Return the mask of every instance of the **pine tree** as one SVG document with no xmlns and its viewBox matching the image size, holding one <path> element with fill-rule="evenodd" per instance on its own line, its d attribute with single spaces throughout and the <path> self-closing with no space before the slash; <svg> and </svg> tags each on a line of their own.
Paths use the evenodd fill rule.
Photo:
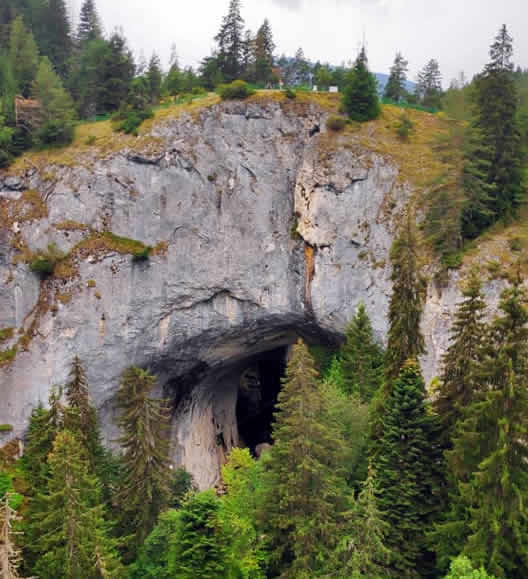
<svg viewBox="0 0 528 579">
<path fill-rule="evenodd" d="M 241 0 L 230 0 L 228 14 L 224 17 L 221 28 L 215 39 L 218 44 L 218 56 L 221 73 L 226 81 L 231 81 L 237 79 L 243 71 L 242 67 L 243 35 L 244 21 L 240 13 L 241 7 Z"/>
<path fill-rule="evenodd" d="M 96 41 L 89 46 L 94 46 L 97 51 L 94 55 L 101 58 L 91 61 L 91 65 L 96 67 L 95 73 L 97 112 L 102 113 L 111 112 L 119 109 L 126 101 L 135 71 L 135 66 L 133 56 L 127 45 L 126 39 L 117 31 L 112 34 L 107 44 Z"/>
<path fill-rule="evenodd" d="M 487 335 L 487 326 L 485 320 L 486 306 L 481 289 L 481 281 L 477 273 L 473 269 L 462 292 L 464 299 L 458 306 L 451 332 L 450 345 L 442 361 L 443 367 L 439 392 L 434 404 L 436 412 L 440 416 L 447 447 L 449 447 L 456 425 L 463 415 L 464 409 L 474 401 L 480 390 L 478 371 L 483 355 L 483 349 Z"/>
<path fill-rule="evenodd" d="M 380 578 L 389 576 L 388 568 L 392 557 L 391 551 L 385 544 L 385 537 L 388 531 L 388 525 L 384 519 L 383 514 L 379 509 L 376 488 L 376 478 L 373 468 L 369 467 L 368 476 L 363 484 L 362 489 L 349 514 L 350 531 L 344 538 L 340 547 L 344 557 L 343 572 L 352 579 L 359 579 L 365 577 Z"/>
<path fill-rule="evenodd" d="M 441 451 L 439 441 L 439 429 L 434 416 L 430 413 L 426 399 L 425 386 L 419 366 L 415 361 L 407 361 L 393 385 L 392 391 L 386 401 L 383 422 L 383 436 L 375 464 L 379 497 L 379 506 L 389 526 L 386 539 L 386 546 L 393 551 L 393 569 L 399 577 L 424 577 L 430 571 L 431 555 L 427 550 L 423 533 L 432 523 L 437 513 L 439 494 L 438 483 L 441 465 Z"/>
<path fill-rule="evenodd" d="M 265 84 L 272 80 L 273 53 L 275 49 L 271 27 L 267 18 L 264 22 L 257 32 L 255 40 L 255 56 L 256 78 L 257 83 Z"/>
<path fill-rule="evenodd" d="M 343 443 L 338 427 L 330 417 L 318 383 L 314 362 L 305 344 L 300 340 L 292 349 L 286 372 L 283 388 L 279 395 L 273 433 L 274 444 L 267 459 L 267 469 L 264 482 L 264 496 L 262 517 L 267 542 L 270 548 L 272 571 L 280 570 L 282 577 L 311 577 L 328 569 L 330 553 L 334 552 L 338 541 L 341 516 L 345 505 L 343 467 Z"/>
<path fill-rule="evenodd" d="M 77 38 L 76 38 L 78 47 L 82 49 L 85 45 L 94 40 L 102 38 L 102 28 L 95 4 L 95 0 L 84 0 L 80 12 L 79 23 L 77 31 Z"/>
<path fill-rule="evenodd" d="M 433 108 L 440 108 L 441 102 L 442 88 L 441 81 L 442 79 L 438 63 L 435 59 L 431 59 L 419 73 L 418 78 L 418 82 L 416 88 L 416 94 L 421 104 L 426 107 Z"/>
<path fill-rule="evenodd" d="M 22 563 L 21 553 L 16 544 L 15 534 L 21 534 L 14 530 L 14 526 L 21 518 L 10 504 L 11 497 L 10 493 L 6 493 L 3 497 L 0 495 L 0 576 L 3 579 L 21 579 L 19 573 L 19 569 Z"/>
<path fill-rule="evenodd" d="M 406 86 L 408 66 L 408 61 L 404 59 L 401 53 L 397 51 L 393 66 L 391 67 L 388 81 L 385 87 L 384 98 L 399 102 L 404 99 L 406 92 Z"/>
<path fill-rule="evenodd" d="M 528 297 L 519 275 L 512 287 L 503 292 L 500 306 L 503 313 L 492 325 L 487 355 L 480 367 L 483 393 L 467 410 L 467 419 L 460 424 L 450 456 L 451 461 L 458 465 L 463 460 L 475 469 L 469 481 L 459 476 L 461 496 L 467 507 L 469 515 L 465 521 L 469 532 L 464 551 L 476 564 L 482 565 L 500 578 L 520 578 L 528 575 L 528 527 L 524 499 L 528 494 L 528 449 L 525 443 L 528 433 Z"/>
<path fill-rule="evenodd" d="M 165 401 L 148 398 L 155 384 L 155 377 L 148 372 L 132 366 L 124 372 L 119 390 L 116 396 L 117 407 L 121 412 L 118 423 L 122 431 L 122 435 L 119 440 L 124 452 L 122 459 L 122 480 L 119 496 L 121 507 L 121 531 L 130 533 L 129 554 L 133 554 L 152 530 L 161 511 L 167 505 L 170 476 L 167 433 L 169 422 L 168 408 Z"/>
<path fill-rule="evenodd" d="M 368 62 L 365 47 L 363 47 L 357 59 L 353 68 L 349 73 L 343 96 L 343 105 L 345 110 L 350 118 L 356 121 L 362 122 L 371 120 L 377 118 L 381 111 L 377 90 L 377 82 L 375 77 L 368 71 Z"/>
<path fill-rule="evenodd" d="M 9 39 L 9 63 L 14 76 L 18 91 L 22 96 L 27 97 L 30 95 L 32 84 L 37 72 L 39 64 L 39 55 L 37 46 L 33 37 L 32 33 L 26 30 L 22 17 L 18 16 L 13 22 Z"/>
<path fill-rule="evenodd" d="M 374 337 L 371 323 L 363 303 L 361 303 L 354 317 L 346 329 L 346 341 L 341 351 L 342 361 L 342 368 L 344 373 L 346 388 L 349 393 L 359 395 L 361 402 L 369 402 L 381 383 L 383 370 L 383 352 L 381 347 Z"/>
<path fill-rule="evenodd" d="M 475 126 L 482 131 L 484 147 L 491 152 L 487 183 L 494 187 L 495 194 L 489 204 L 489 208 L 493 213 L 495 219 L 514 217 L 521 201 L 522 190 L 521 155 L 521 145 L 518 118 L 518 98 L 511 59 L 513 51 L 512 40 L 507 31 L 506 26 L 503 26 L 490 49 L 491 60 L 486 66 L 483 73 L 476 79 L 476 106 L 477 112 Z"/>
<path fill-rule="evenodd" d="M 104 516 L 97 479 L 89 474 L 88 459 L 82 446 L 72 433 L 64 431 L 57 435 L 48 459 L 50 474 L 46 493 L 41 495 L 40 502 L 42 509 L 31 523 L 35 530 L 32 536 L 39 536 L 33 547 L 39 555 L 34 571 L 41 577 L 72 579 L 82 577 L 89 579 L 122 577 L 124 571 L 115 552 L 115 541 L 110 539 Z"/>
<path fill-rule="evenodd" d="M 151 101 L 152 104 L 158 104 L 161 98 L 162 73 L 161 68 L 161 63 L 158 54 L 153 54 L 149 62 L 149 65 L 147 73 L 147 77 Z"/>
<path fill-rule="evenodd" d="M 393 284 L 392 294 L 389 306 L 389 332 L 385 363 L 385 367 L 387 382 L 386 386 L 390 389 L 390 381 L 398 376 L 404 362 L 409 359 L 416 359 L 425 352 L 424 338 L 420 326 L 426 291 L 426 282 L 419 270 L 417 240 L 415 226 L 410 211 L 406 218 L 405 224 L 399 236 L 394 243 L 390 255 L 392 270 L 391 280 Z"/>
</svg>

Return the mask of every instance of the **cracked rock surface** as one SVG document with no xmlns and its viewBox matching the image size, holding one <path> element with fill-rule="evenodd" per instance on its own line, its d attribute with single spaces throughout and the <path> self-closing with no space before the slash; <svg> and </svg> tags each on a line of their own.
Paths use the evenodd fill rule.
<svg viewBox="0 0 528 579">
<path fill-rule="evenodd" d="M 164 142 L 163 152 L 152 156 L 126 150 L 96 161 L 89 167 L 55 167 L 56 179 L 51 188 L 38 171 L 0 181 L 0 201 L 11 202 L 29 188 L 46 194 L 47 217 L 16 225 L 32 251 L 53 243 L 67 252 L 86 235 L 84 231 L 60 231 L 55 224 L 70 221 L 152 245 L 166 241 L 167 251 L 142 262 L 114 252 L 78 256 L 78 274 L 67 280 L 40 282 L 22 261 L 13 266 L 15 230 L 0 229 L 0 328 L 14 327 L 16 336 L 30 327 L 44 291 L 51 304 L 33 326 L 30 345 L 18 352 L 13 362 L 0 368 L 0 422 L 14 425 L 13 435 L 22 435 L 34 405 L 46 402 L 51 386 L 66 382 L 73 355 L 78 354 L 87 370 L 91 395 L 99 411 L 106 441 L 116 440 L 114 398 L 123 369 L 132 364 L 147 367 L 159 375 L 159 393 L 174 400 L 171 458 L 191 471 L 201 489 L 215 484 L 224 455 L 238 440 L 234 410 L 239 378 L 246 362 L 259 353 L 292 343 L 299 334 L 309 338 L 340 337 L 359 302 L 364 302 L 379 338 L 384 339 L 390 286 L 389 253 L 398 219 L 411 191 L 397 182 L 398 168 L 388 160 L 365 149 L 339 147 L 339 136 L 328 135 L 324 129 L 327 114 L 311 104 L 300 112 L 271 104 L 226 103 L 202 110 L 197 120 L 186 115 L 155 126 L 152 134 Z M 432 295 L 425 322 L 430 353 L 423 363 L 426 377 L 433 376 L 447 339 L 444 319 L 459 295 L 455 288 L 443 299 Z M 57 292 L 68 293 L 69 300 L 56 300 Z M 226 446 L 221 449 L 216 442 L 220 431 Z"/>
</svg>

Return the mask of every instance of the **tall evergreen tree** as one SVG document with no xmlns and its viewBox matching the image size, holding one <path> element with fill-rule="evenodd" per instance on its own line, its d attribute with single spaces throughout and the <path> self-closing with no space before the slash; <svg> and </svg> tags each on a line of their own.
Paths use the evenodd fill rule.
<svg viewBox="0 0 528 579">
<path fill-rule="evenodd" d="M 400 102 L 404 97 L 406 93 L 406 86 L 408 66 L 408 61 L 404 59 L 401 53 L 397 52 L 393 65 L 390 70 L 389 78 L 384 91 L 384 97 L 393 101 Z"/>
<path fill-rule="evenodd" d="M 340 548 L 344 556 L 343 572 L 352 579 L 358 579 L 366 577 L 372 577 L 378 579 L 389 576 L 389 565 L 393 555 L 390 550 L 385 544 L 385 538 L 388 531 L 388 525 L 378 506 L 379 501 L 376 490 L 376 479 L 374 470 L 370 466 L 367 478 L 357 499 L 354 503 L 350 515 L 350 531 L 344 537 Z"/>
<path fill-rule="evenodd" d="M 39 555 L 34 571 L 42 578 L 72 579 L 82 577 L 92 579 L 122 577 L 124 571 L 116 554 L 115 541 L 110 539 L 104 517 L 104 512 L 100 499 L 97 480 L 89 474 L 88 459 L 82 446 L 72 434 L 65 430 L 58 434 L 53 444 L 53 449 L 48 458 L 50 474 L 46 492 L 39 497 L 42 508 L 31 523 L 36 531 L 32 534 L 39 537 L 33 548 Z"/>
<path fill-rule="evenodd" d="M 273 434 L 274 444 L 268 458 L 262 516 L 267 541 L 270 548 L 272 572 L 280 572 L 282 577 L 308 578 L 327 571 L 330 564 L 329 554 L 334 552 L 337 545 L 342 512 L 345 506 L 342 452 L 343 442 L 337 425 L 330 419 L 325 399 L 321 392 L 313 360 L 305 344 L 300 340 L 292 349 L 286 372 L 283 388 L 279 395 Z"/>
<path fill-rule="evenodd" d="M 379 508 L 383 511 L 388 527 L 386 546 L 393 551 L 393 568 L 398 577 L 425 577 L 431 572 L 432 560 L 425 543 L 424 532 L 432 523 L 439 507 L 439 477 L 441 469 L 441 450 L 439 440 L 439 428 L 434 416 L 430 413 L 426 399 L 425 384 L 418 364 L 414 361 L 406 361 L 385 404 L 385 414 L 383 418 L 383 435 L 379 453 L 375 460 L 379 498 Z"/>
<path fill-rule="evenodd" d="M 215 39 L 218 44 L 218 56 L 221 72 L 225 80 L 230 81 L 237 79 L 242 73 L 242 54 L 244 41 L 243 36 L 244 21 L 240 13 L 241 7 L 241 0 L 230 0 L 228 12 L 224 18 L 220 30 Z"/>
<path fill-rule="evenodd" d="M 363 303 L 361 303 L 354 317 L 346 329 L 346 341 L 341 350 L 342 361 L 341 363 L 345 380 L 345 387 L 349 393 L 358 395 L 362 402 L 369 402 L 381 384 L 383 371 L 383 349 L 374 337 L 371 323 Z"/>
<path fill-rule="evenodd" d="M 102 37 L 102 28 L 94 0 L 84 0 L 84 1 L 81 7 L 76 39 L 78 47 L 82 49 L 90 42 Z"/>
<path fill-rule="evenodd" d="M 257 32 L 255 40 L 255 56 L 256 82 L 264 84 L 270 81 L 272 76 L 273 57 L 273 53 L 275 49 L 271 27 L 267 18 Z"/>
<path fill-rule="evenodd" d="M 419 73 L 416 88 L 416 94 L 421 104 L 426 107 L 433 108 L 439 108 L 441 104 L 442 87 L 441 82 L 442 79 L 438 63 L 435 59 L 431 59 Z"/>
<path fill-rule="evenodd" d="M 520 131 L 518 121 L 518 98 L 513 70 L 512 56 L 513 52 L 512 41 L 505 26 L 503 26 L 490 49 L 491 60 L 486 66 L 483 73 L 476 79 L 476 104 L 477 112 L 475 126 L 482 131 L 484 147 L 490 151 L 490 161 L 487 182 L 494 187 L 494 193 L 489 206 L 496 219 L 515 216 L 520 203 L 522 194 L 521 151 Z"/>
<path fill-rule="evenodd" d="M 96 66 L 96 90 L 97 112 L 111 112 L 119 109 L 122 104 L 126 102 L 131 83 L 135 72 L 135 66 L 133 56 L 127 45 L 126 40 L 122 34 L 117 31 L 112 34 L 107 44 L 95 42 L 95 47 L 100 47 L 102 60 L 98 61 L 92 61 L 92 66 Z"/>
<path fill-rule="evenodd" d="M 442 361 L 443 367 L 438 395 L 434 404 L 436 412 L 440 416 L 443 427 L 443 433 L 448 448 L 457 423 L 462 417 L 465 408 L 474 401 L 480 390 L 478 371 L 483 355 L 483 349 L 487 335 L 487 326 L 485 320 L 486 306 L 481 289 L 481 281 L 477 273 L 473 269 L 462 292 L 464 299 L 458 306 L 452 328 L 450 339 L 450 345 Z"/>
<path fill-rule="evenodd" d="M 49 58 L 59 76 L 64 80 L 68 72 L 68 62 L 71 56 L 73 44 L 71 34 L 71 28 L 65 2 L 64 0 L 48 0 L 43 16 L 42 25 L 42 31 L 40 43 L 41 53 Z"/>
<path fill-rule="evenodd" d="M 37 72 L 39 64 L 39 55 L 37 46 L 33 37 L 32 33 L 25 28 L 21 15 L 13 21 L 9 41 L 9 61 L 17 87 L 18 92 L 25 97 L 29 97 L 32 84 Z"/>
<path fill-rule="evenodd" d="M 390 381 L 398 376 L 404 362 L 409 359 L 416 359 L 425 352 L 424 338 L 420 328 L 426 290 L 426 282 L 419 270 L 418 252 L 416 230 L 412 214 L 408 212 L 402 231 L 392 246 L 390 257 L 392 265 L 392 271 L 391 280 L 393 284 L 392 294 L 389 306 L 389 331 L 385 365 L 387 381 L 387 386 L 390 390 Z"/>
<path fill-rule="evenodd" d="M 43 57 L 36 76 L 32 86 L 32 97 L 39 100 L 41 125 L 38 132 L 35 136 L 41 144 L 69 144 L 73 138 L 73 122 L 75 118 L 74 106 L 71 97 L 64 88 L 59 76 L 55 73 L 47 57 Z"/>
<path fill-rule="evenodd" d="M 449 459 L 456 464 L 466 462 L 465 469 L 475 464 L 473 473 L 469 480 L 459 477 L 461 496 L 467 507 L 463 522 L 468 528 L 468 536 L 464 551 L 476 564 L 482 565 L 500 578 L 520 579 L 528 574 L 528 534 L 527 511 L 523 500 L 528 494 L 527 448 L 528 420 L 528 296 L 519 276 L 511 288 L 503 292 L 500 307 L 504 314 L 495 320 L 492 326 L 487 354 L 481 366 L 482 395 L 468 407 L 466 418 L 459 426 Z"/>
<path fill-rule="evenodd" d="M 343 96 L 343 105 L 345 110 L 350 118 L 356 121 L 362 122 L 371 120 L 377 118 L 381 111 L 377 90 L 377 82 L 375 77 L 368 71 L 368 62 L 365 47 L 362 48 L 353 68 L 349 73 Z"/>
<path fill-rule="evenodd" d="M 147 77 L 151 101 L 152 104 L 158 104 L 161 98 L 162 73 L 161 68 L 161 63 L 158 54 L 153 54 L 149 62 L 149 65 L 147 73 Z"/>
<path fill-rule="evenodd" d="M 149 398 L 155 383 L 155 376 L 136 367 L 131 367 L 124 372 L 119 390 L 116 396 L 117 407 L 121 412 L 118 423 L 122 431 L 122 435 L 119 440 L 123 449 L 122 464 L 123 474 L 119 496 L 121 508 L 121 527 L 123 532 L 131 535 L 128 547 L 128 554 L 132 555 L 152 530 L 160 512 L 167 505 L 170 476 L 167 433 L 170 420 L 166 401 Z"/>
</svg>

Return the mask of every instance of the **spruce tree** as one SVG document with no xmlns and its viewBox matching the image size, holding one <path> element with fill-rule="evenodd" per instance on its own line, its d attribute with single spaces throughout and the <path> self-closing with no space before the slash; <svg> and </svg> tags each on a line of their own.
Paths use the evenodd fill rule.
<svg viewBox="0 0 528 579">
<path fill-rule="evenodd" d="M 32 84 L 37 72 L 39 64 L 39 55 L 37 46 L 32 33 L 25 28 L 23 20 L 20 15 L 12 23 L 9 41 L 9 62 L 17 87 L 18 92 L 25 97 L 29 97 Z"/>
<path fill-rule="evenodd" d="M 377 82 L 375 77 L 368 71 L 368 63 L 365 48 L 363 46 L 353 68 L 349 73 L 343 96 L 343 106 L 349 117 L 353 120 L 361 122 L 368 121 L 377 118 L 381 111 L 377 90 Z"/>
<path fill-rule="evenodd" d="M 42 578 L 73 579 L 84 577 L 90 579 L 122 577 L 124 571 L 116 554 L 115 541 L 110 539 L 101 501 L 97 479 L 90 474 L 88 459 L 82 446 L 72 433 L 64 431 L 58 434 L 53 444 L 53 449 L 48 458 L 50 473 L 46 492 L 40 496 L 41 510 L 30 523 L 34 530 L 33 536 L 39 536 L 32 548 L 39 555 L 34 571 Z"/>
<path fill-rule="evenodd" d="M 383 350 L 374 337 L 371 323 L 363 303 L 361 303 L 354 317 L 346 329 L 346 341 L 341 350 L 341 364 L 345 380 L 345 386 L 349 394 L 357 394 L 362 402 L 369 402 L 378 388 L 381 384 L 383 371 Z"/>
<path fill-rule="evenodd" d="M 180 509 L 179 514 L 180 527 L 177 533 L 173 536 L 169 552 L 168 563 L 170 577 L 177 577 L 181 579 L 208 579 L 228 577 L 228 568 L 226 556 L 226 540 L 222 533 L 218 517 L 220 502 L 213 490 L 210 490 L 190 496 Z"/>
<path fill-rule="evenodd" d="M 509 218 L 516 215 L 522 196 L 521 145 L 518 117 L 518 98 L 511 58 L 513 53 L 512 39 L 503 25 L 490 49 L 491 60 L 486 66 L 483 73 L 476 78 L 476 117 L 475 124 L 482 132 L 485 147 L 491 152 L 487 182 L 494 187 L 495 194 L 489 205 L 496 219 Z"/>
<path fill-rule="evenodd" d="M 441 466 L 441 451 L 439 439 L 439 428 L 435 418 L 430 412 L 426 398 L 425 386 L 419 366 L 416 361 L 406 361 L 385 404 L 385 413 L 383 417 L 383 437 L 375 463 L 380 508 L 388 525 L 386 544 L 393 553 L 392 567 L 396 575 L 402 577 L 424 577 L 431 571 L 432 557 L 427 548 L 424 534 L 435 518 L 439 507 L 439 481 Z"/>
<path fill-rule="evenodd" d="M 440 108 L 441 103 L 442 89 L 441 81 L 442 79 L 438 63 L 435 59 L 431 59 L 419 73 L 416 88 L 416 94 L 421 104 L 426 107 L 433 108 Z"/>
<path fill-rule="evenodd" d="M 135 66 L 133 56 L 123 35 L 116 30 L 107 42 L 95 41 L 89 44 L 91 50 L 95 50 L 90 65 L 95 67 L 95 76 L 96 106 L 98 114 L 118 110 L 126 100 L 135 71 Z"/>
<path fill-rule="evenodd" d="M 527 448 L 528 422 L 528 295 L 519 276 L 511 287 L 503 292 L 500 307 L 503 313 L 492 325 L 486 357 L 481 365 L 482 395 L 468 407 L 466 419 L 460 424 L 449 459 L 456 464 L 466 462 L 465 469 L 474 465 L 472 477 L 459 477 L 460 494 L 470 514 L 462 521 L 467 525 L 468 535 L 464 551 L 476 564 L 481 565 L 500 578 L 520 578 L 528 575 L 528 534 L 527 513 L 524 499 L 528 494 Z"/>
<path fill-rule="evenodd" d="M 131 536 L 128 542 L 128 556 L 133 555 L 153 528 L 161 511 L 168 502 L 169 482 L 171 478 L 168 455 L 168 437 L 169 413 L 166 401 L 149 398 L 155 383 L 155 376 L 144 370 L 135 367 L 131 367 L 124 372 L 119 390 L 116 396 L 116 404 L 121 413 L 118 423 L 122 431 L 119 441 L 123 449 L 122 464 L 122 479 L 119 494 L 121 513 L 121 531 Z"/>
<path fill-rule="evenodd" d="M 329 554 L 334 552 L 338 543 L 342 513 L 345 506 L 343 466 L 343 444 L 338 425 L 330 418 L 325 399 L 321 392 L 313 360 L 306 345 L 300 340 L 292 348 L 286 371 L 283 388 L 279 395 L 273 430 L 274 444 L 267 459 L 267 470 L 264 476 L 264 494 L 262 518 L 267 543 L 270 549 L 272 573 L 280 572 L 283 577 L 306 578 L 327 572 L 331 563 Z"/>
<path fill-rule="evenodd" d="M 391 300 L 389 306 L 389 331 L 385 362 L 385 371 L 387 380 L 386 388 L 390 390 L 390 381 L 397 377 L 404 362 L 409 359 L 416 359 L 425 352 L 424 338 L 420 326 L 426 291 L 426 282 L 420 272 L 419 266 L 416 230 L 412 214 L 408 212 L 403 229 L 393 245 L 390 255 L 392 270 L 391 280 L 393 284 Z"/>
<path fill-rule="evenodd" d="M 447 448 L 449 447 L 457 423 L 463 416 L 465 408 L 474 401 L 480 390 L 478 371 L 483 355 L 483 349 L 487 336 L 487 326 L 485 320 L 486 306 L 481 289 L 481 281 L 476 271 L 473 269 L 462 291 L 464 300 L 459 303 L 452 327 L 449 347 L 442 361 L 443 367 L 438 394 L 434 404 L 435 409 L 441 420 Z"/>
<path fill-rule="evenodd" d="M 64 0 L 48 0 L 43 16 L 40 46 L 42 54 L 48 57 L 56 71 L 62 79 L 65 79 L 68 72 L 68 63 L 72 53 L 72 44 L 71 29 L 66 7 Z"/>
<path fill-rule="evenodd" d="M 404 99 L 406 92 L 406 86 L 408 66 L 408 61 L 404 59 L 401 53 L 397 52 L 393 65 L 390 70 L 389 78 L 384 91 L 384 98 L 399 102 Z"/>
<path fill-rule="evenodd" d="M 60 78 L 54 71 L 50 62 L 47 57 L 42 57 L 36 77 L 32 86 L 32 97 L 40 101 L 40 111 L 41 125 L 35 136 L 39 143 L 44 145 L 53 144 L 69 144 L 73 138 L 73 124 L 75 117 L 74 105 L 71 97 L 64 88 Z"/>
<path fill-rule="evenodd" d="M 376 490 L 376 477 L 373 468 L 369 467 L 368 476 L 364 483 L 358 497 L 354 502 L 352 510 L 348 515 L 349 532 L 343 537 L 340 549 L 344 557 L 343 573 L 352 579 L 359 579 L 365 577 L 370 577 L 379 579 L 383 577 L 389 577 L 389 565 L 393 555 L 390 550 L 385 544 L 385 540 L 388 530 L 388 525 L 378 506 L 379 501 Z"/>
<path fill-rule="evenodd" d="M 268 19 L 265 19 L 264 22 L 257 32 L 254 45 L 255 55 L 256 83 L 267 84 L 271 79 L 272 75 L 273 57 L 273 53 L 275 49 L 275 45 L 273 41 L 272 31 Z"/>
<path fill-rule="evenodd" d="M 230 0 L 228 14 L 224 17 L 221 28 L 215 39 L 218 44 L 218 57 L 221 73 L 226 81 L 231 81 L 239 78 L 242 72 L 242 54 L 244 41 L 243 36 L 244 21 L 240 13 L 241 7 L 241 0 Z"/>
<path fill-rule="evenodd" d="M 158 54 L 153 54 L 149 62 L 148 70 L 146 75 L 147 77 L 150 96 L 151 104 L 158 104 L 161 98 L 162 73 L 161 68 L 161 63 Z"/>
<path fill-rule="evenodd" d="M 102 29 L 94 0 L 84 0 L 84 1 L 81 7 L 76 39 L 78 47 L 82 49 L 87 44 L 92 41 L 102 37 Z"/>
</svg>

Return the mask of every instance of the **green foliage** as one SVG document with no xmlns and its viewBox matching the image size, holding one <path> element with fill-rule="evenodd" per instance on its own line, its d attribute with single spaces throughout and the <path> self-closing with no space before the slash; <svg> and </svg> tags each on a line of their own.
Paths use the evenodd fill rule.
<svg viewBox="0 0 528 579">
<path fill-rule="evenodd" d="M 399 138 L 403 141 L 408 141 L 410 134 L 414 127 L 414 125 L 407 113 L 403 113 L 400 118 L 399 122 L 396 128 L 396 132 Z"/>
<path fill-rule="evenodd" d="M 187 494 L 195 489 L 192 475 L 183 468 L 177 468 L 174 472 L 170 484 L 170 489 L 169 504 L 170 508 L 179 508 Z"/>
<path fill-rule="evenodd" d="M 367 59 L 364 46 L 348 76 L 343 96 L 343 105 L 344 109 L 350 118 L 355 121 L 362 122 L 372 120 L 378 117 L 381 111 L 377 90 L 377 82 L 375 77 L 369 71 L 367 67 Z"/>
<path fill-rule="evenodd" d="M 94 40 L 101 38 L 102 34 L 102 28 L 96 8 L 94 0 L 84 0 L 81 7 L 76 39 L 78 45 L 81 49 Z"/>
<path fill-rule="evenodd" d="M 5 362 L 7 363 L 12 361 L 16 356 L 17 352 L 18 349 L 16 344 L 13 346 L 5 350 L 0 350 L 0 364 L 4 363 Z"/>
<path fill-rule="evenodd" d="M 129 109 L 116 113 L 112 118 L 114 130 L 137 136 L 138 132 L 138 129 L 144 121 L 155 116 L 151 108 L 140 110 L 133 110 Z"/>
<path fill-rule="evenodd" d="M 243 100 L 249 97 L 254 94 L 254 90 L 245 82 L 241 80 L 235 80 L 231 84 L 223 85 L 219 85 L 218 92 L 222 100 Z"/>
<path fill-rule="evenodd" d="M 34 528 L 32 536 L 39 537 L 32 548 L 39 556 L 34 571 L 41 577 L 67 578 L 74 577 L 123 577 L 123 570 L 116 553 L 115 541 L 110 539 L 103 509 L 97 480 L 89 474 L 88 459 L 81 445 L 72 433 L 64 431 L 58 433 L 48 460 L 50 472 L 46 492 L 39 495 L 39 500 L 41 511 L 36 513 L 30 524 Z"/>
<path fill-rule="evenodd" d="M 347 327 L 346 332 L 346 341 L 341 350 L 342 366 L 345 382 L 345 386 L 348 393 L 357 395 L 362 402 L 369 402 L 380 385 L 382 380 L 384 353 L 379 343 L 375 340 L 371 323 L 363 303 L 361 303 L 354 317 Z"/>
<path fill-rule="evenodd" d="M 425 352 L 424 338 L 420 328 L 420 323 L 425 299 L 426 283 L 419 269 L 416 232 L 412 214 L 408 213 L 402 230 L 392 247 L 390 256 L 393 269 L 391 277 L 393 284 L 393 289 L 389 307 L 389 321 L 390 325 L 385 365 L 386 376 L 388 381 L 397 377 L 404 362 L 409 359 L 416 359 Z M 390 389 L 390 381 L 386 384 Z"/>
<path fill-rule="evenodd" d="M 434 109 L 439 109 L 441 105 L 442 90 L 441 79 L 441 75 L 438 63 L 435 59 L 431 59 L 418 74 L 418 81 L 416 87 L 416 95 L 418 100 L 423 106 Z"/>
<path fill-rule="evenodd" d="M 153 528 L 161 511 L 167 504 L 169 494 L 170 474 L 168 455 L 168 444 L 166 436 L 169 423 L 168 407 L 165 401 L 153 399 L 149 397 L 155 383 L 155 376 L 144 370 L 135 367 L 131 367 L 124 372 L 119 390 L 116 396 L 116 406 L 120 413 L 118 423 L 122 432 L 119 441 L 123 449 L 122 462 L 122 478 L 119 491 L 120 511 L 120 524 L 122 533 L 130 535 L 127 542 L 127 557 L 131 560 L 134 554 Z"/>
<path fill-rule="evenodd" d="M 412 577 L 424 577 L 430 570 L 430 557 L 425 544 L 424 531 L 433 523 L 438 511 L 441 454 L 438 424 L 430 412 L 426 400 L 425 386 L 419 366 L 415 361 L 407 361 L 403 367 L 398 378 L 393 384 L 392 390 L 385 403 L 385 413 L 383 417 L 383 436 L 375 464 L 379 497 L 379 508 L 383 511 L 388 526 L 386 544 L 393 552 L 393 567 L 399 576 Z"/>
<path fill-rule="evenodd" d="M 345 129 L 347 122 L 346 118 L 335 115 L 331 115 L 326 122 L 326 126 L 328 130 L 335 132 L 340 132 Z"/>
<path fill-rule="evenodd" d="M 295 100 L 297 96 L 297 95 L 296 91 L 289 87 L 287 87 L 283 92 L 286 98 L 290 100 Z"/>
<path fill-rule="evenodd" d="M 39 64 L 39 53 L 33 35 L 25 28 L 23 20 L 20 15 L 12 23 L 9 41 L 9 61 L 16 85 L 17 91 L 25 97 L 29 97 L 31 90 L 32 84 L 36 76 Z"/>
<path fill-rule="evenodd" d="M 216 496 L 212 489 L 198 494 L 190 495 L 179 511 L 179 529 L 171 536 L 168 560 L 169 576 L 181 579 L 205 579 L 227 576 L 228 564 L 226 554 L 226 541 L 222 534 L 221 525 L 219 521 L 220 500 Z"/>
<path fill-rule="evenodd" d="M 71 143 L 73 139 L 73 123 L 75 116 L 73 102 L 70 96 L 65 90 L 59 77 L 54 71 L 49 60 L 45 56 L 41 61 L 38 71 L 32 86 L 32 97 L 40 101 L 40 111 L 41 125 L 36 136 L 37 143 L 43 146 L 50 145 L 65 145 Z"/>
<path fill-rule="evenodd" d="M 495 579 L 495 576 L 489 575 L 483 567 L 479 569 L 475 569 L 470 559 L 461 555 L 456 558 L 452 561 L 449 573 L 445 577 L 445 579 Z"/>
<path fill-rule="evenodd" d="M 4 168 L 10 163 L 11 159 L 11 146 L 14 130 L 9 127 L 5 125 L 5 118 L 0 115 L 0 168 Z"/>
<path fill-rule="evenodd" d="M 0 424 L 0 432 L 10 432 L 13 430 L 13 426 L 10 424 Z"/>
<path fill-rule="evenodd" d="M 284 577 L 306 577 L 329 570 L 333 563 L 329 558 L 337 546 L 340 517 L 346 504 L 343 471 L 343 440 L 338 426 L 330 415 L 326 400 L 321 391 L 313 361 L 305 344 L 300 340 L 293 348 L 287 367 L 283 388 L 279 395 L 277 410 L 273 431 L 274 444 L 270 452 L 264 477 L 264 494 L 262 518 L 267 544 L 271 554 L 271 573 L 280 571 Z"/>
<path fill-rule="evenodd" d="M 45 277 L 53 274 L 58 263 L 64 258 L 64 254 L 58 249 L 55 243 L 49 243 L 47 250 L 39 251 L 30 263 L 30 270 L 41 275 L 41 276 Z"/>
<path fill-rule="evenodd" d="M 406 85 L 408 66 L 408 61 L 405 60 L 400 52 L 397 52 L 394 63 L 390 70 L 389 78 L 384 91 L 384 98 L 389 99 L 398 103 L 404 99 L 406 91 Z"/>
</svg>

